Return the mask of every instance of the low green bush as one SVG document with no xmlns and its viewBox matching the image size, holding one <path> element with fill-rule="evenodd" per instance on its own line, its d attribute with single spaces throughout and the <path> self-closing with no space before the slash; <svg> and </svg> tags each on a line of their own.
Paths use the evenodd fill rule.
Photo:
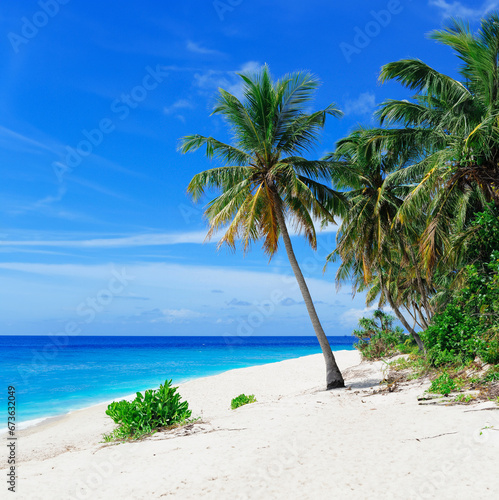
<svg viewBox="0 0 499 500">
<path fill-rule="evenodd" d="M 181 396 L 177 392 L 177 387 L 171 387 L 171 380 L 167 381 L 156 390 L 146 390 L 143 396 L 140 392 L 136 392 L 136 398 L 132 401 L 123 400 L 109 404 L 106 413 L 119 427 L 103 438 L 107 441 L 114 439 L 136 439 L 159 428 L 182 424 L 188 421 L 192 413 L 189 409 L 187 401 L 181 401 Z"/>
<path fill-rule="evenodd" d="M 235 409 L 241 406 L 248 404 L 253 403 L 257 401 L 254 395 L 251 395 L 247 396 L 244 394 L 240 394 L 240 395 L 232 399 L 231 404 L 231 409 Z"/>
<path fill-rule="evenodd" d="M 435 366 L 468 362 L 478 356 L 484 361 L 491 364 L 499 364 L 499 252 L 493 252 L 487 273 L 479 271 L 478 266 L 467 266 L 467 280 L 465 285 L 443 311 L 433 317 L 432 323 L 422 336 L 430 358 Z"/>
<path fill-rule="evenodd" d="M 482 379 L 486 382 L 492 382 L 499 381 L 499 366 L 497 366 L 493 368 L 485 375 L 486 376 Z"/>
<path fill-rule="evenodd" d="M 455 391 L 461 388 L 462 384 L 461 380 L 457 378 L 452 378 L 449 373 L 444 371 L 441 375 L 434 379 L 428 391 L 428 392 L 441 394 L 446 396 Z"/>
<path fill-rule="evenodd" d="M 393 327 L 393 321 L 396 319 L 380 310 L 375 310 L 372 318 L 361 318 L 359 321 L 359 329 L 353 331 L 352 335 L 358 339 L 358 342 L 354 344 L 354 347 L 361 352 L 362 356 L 367 359 L 378 359 L 400 352 L 399 349 L 402 345 L 404 350 L 411 351 L 412 347 L 410 341 L 406 343 L 408 339 L 400 327 Z"/>
</svg>

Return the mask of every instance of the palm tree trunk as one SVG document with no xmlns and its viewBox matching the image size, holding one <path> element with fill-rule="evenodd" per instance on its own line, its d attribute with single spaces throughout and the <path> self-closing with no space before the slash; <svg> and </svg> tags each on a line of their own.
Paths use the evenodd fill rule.
<svg viewBox="0 0 499 500">
<path fill-rule="evenodd" d="M 414 267 L 416 274 L 417 281 L 423 304 L 422 303 L 424 310 L 432 314 L 431 308 L 429 305 L 427 293 L 422 281 L 421 274 L 419 268 L 419 264 L 416 260 L 414 253 L 411 247 L 409 247 L 409 250 L 413 267 Z"/>
<path fill-rule="evenodd" d="M 280 205 L 276 203 L 276 215 L 290 264 L 296 278 L 316 335 L 322 350 L 326 365 L 326 386 L 327 390 L 344 387 L 344 380 L 340 371 L 337 365 L 328 340 L 323 330 L 315 308 L 307 285 L 295 256 L 285 222 L 284 216 L 280 209 Z"/>
<path fill-rule="evenodd" d="M 424 353 L 425 349 L 424 345 L 419 335 L 415 331 L 409 324 L 395 303 L 384 281 L 380 267 L 378 264 L 377 269 L 383 294 L 384 294 L 390 306 L 396 315 L 403 325 L 413 338 L 418 346 L 419 350 Z"/>
</svg>

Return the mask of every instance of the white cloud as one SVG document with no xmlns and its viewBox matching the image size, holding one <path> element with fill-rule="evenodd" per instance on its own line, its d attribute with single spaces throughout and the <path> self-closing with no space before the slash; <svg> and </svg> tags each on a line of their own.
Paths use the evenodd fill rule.
<svg viewBox="0 0 499 500">
<path fill-rule="evenodd" d="M 442 15 L 444 17 L 457 17 L 476 20 L 484 16 L 499 6 L 499 2 L 489 0 L 484 2 L 481 7 L 475 8 L 471 8 L 462 4 L 460 1 L 454 1 L 450 2 L 446 0 L 429 0 L 429 5 L 441 9 Z"/>
<path fill-rule="evenodd" d="M 313 334 L 297 283 L 288 267 L 283 275 L 273 265 L 263 272 L 223 266 L 223 257 L 219 266 L 200 266 L 153 262 L 132 262 L 122 266 L 118 264 L 47 264 L 23 262 L 0 263 L 0 275 L 4 286 L 0 291 L 0 300 L 4 306 L 1 320 L 14 322 L 17 326 L 25 320 L 35 321 L 50 333 L 58 332 L 61 322 L 70 319 L 78 322 L 86 334 L 101 334 L 103 319 L 116 326 L 116 332 L 142 332 L 180 334 L 182 328 L 192 328 L 191 331 L 224 334 L 224 330 L 212 330 L 210 325 L 222 327 L 233 324 L 225 333 L 236 334 L 238 325 L 247 320 L 247 316 L 234 318 L 234 310 L 246 315 L 259 310 L 259 306 L 270 302 L 276 305 L 266 320 L 269 326 L 254 332 L 264 334 L 305 331 Z M 350 294 L 335 294 L 334 282 L 325 278 L 311 278 L 307 280 L 315 304 L 330 302 L 335 298 L 341 303 L 320 309 L 321 319 L 331 336 L 351 333 L 338 319 L 340 314 L 353 304 Z M 125 289 L 118 291 L 109 304 L 97 309 L 95 324 L 87 324 L 78 310 L 83 306 L 86 311 L 100 297 L 106 297 L 121 282 Z M 226 297 L 239 297 L 254 307 L 227 308 Z M 358 294 L 353 303 L 354 307 L 362 308 L 363 294 Z M 295 307 L 283 307 L 279 302 L 283 299 L 296 302 Z M 224 290 L 225 294 L 212 293 L 212 290 Z M 168 330 L 170 324 L 180 330 Z M 245 297 L 240 297 L 243 285 Z M 145 329 L 136 330 L 141 324 Z M 131 330 L 126 326 L 134 323 Z"/>
<path fill-rule="evenodd" d="M 249 74 L 256 72 L 260 70 L 262 66 L 259 62 L 255 61 L 249 61 L 245 63 L 244 63 L 238 71 L 237 70 L 238 73 Z"/>
<path fill-rule="evenodd" d="M 195 73 L 194 78 L 194 85 L 203 92 L 209 92 L 210 96 L 215 91 L 222 88 L 240 99 L 242 98 L 242 80 L 238 75 L 238 73 L 252 73 L 258 70 L 261 66 L 260 62 L 252 61 L 248 61 L 240 66 L 240 68 L 234 71 L 229 71 L 209 70 Z"/>
<path fill-rule="evenodd" d="M 217 243 L 223 234 L 223 231 L 215 233 L 210 240 L 206 240 L 208 229 L 203 229 L 205 230 L 180 233 L 157 233 L 133 235 L 121 237 L 95 238 L 87 239 L 48 239 L 0 240 L 0 247 L 45 247 L 68 248 L 122 248 L 156 246 L 163 246 L 181 244 L 192 244 Z M 316 231 L 321 234 L 335 233 L 339 227 L 335 225 L 330 224 L 322 230 L 320 223 L 316 221 L 315 223 Z M 289 221 L 289 234 L 294 237 L 300 235 Z"/>
<path fill-rule="evenodd" d="M 344 312 L 340 317 L 340 322 L 343 326 L 348 327 L 357 327 L 359 319 L 366 316 L 371 316 L 373 311 L 378 310 L 377 304 L 369 307 L 365 307 L 362 309 L 352 308 Z M 385 309 L 385 312 L 391 312 L 391 310 Z"/>
<path fill-rule="evenodd" d="M 164 317 L 156 319 L 152 321 L 164 321 L 170 323 L 183 322 L 190 319 L 197 318 L 201 317 L 201 314 L 195 311 L 188 309 L 165 309 L 161 311 Z"/>
<path fill-rule="evenodd" d="M 137 235 L 118 238 L 101 238 L 82 240 L 36 240 L 0 241 L 0 246 L 35 246 L 69 248 L 117 248 L 165 245 L 171 245 L 189 243 L 198 244 L 205 243 L 206 231 L 199 231 L 195 232 L 150 234 Z"/>
<path fill-rule="evenodd" d="M 167 114 L 171 114 L 178 111 L 182 109 L 194 109 L 194 104 L 190 101 L 186 99 L 180 99 L 176 101 L 172 104 L 172 105 L 164 107 L 164 113 Z"/>
<path fill-rule="evenodd" d="M 204 55 L 214 55 L 218 56 L 223 55 L 223 53 L 217 50 L 210 49 L 203 46 L 195 42 L 191 41 L 187 41 L 186 46 L 187 50 L 194 53 Z"/>
<path fill-rule="evenodd" d="M 375 107 L 375 97 L 374 93 L 370 92 L 366 92 L 359 95 L 358 98 L 346 100 L 343 109 L 345 115 L 362 115 L 371 114 Z"/>
</svg>

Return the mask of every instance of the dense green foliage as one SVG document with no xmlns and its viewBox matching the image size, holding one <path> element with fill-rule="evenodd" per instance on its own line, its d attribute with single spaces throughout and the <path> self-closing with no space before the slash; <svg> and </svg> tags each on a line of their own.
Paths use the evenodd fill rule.
<svg viewBox="0 0 499 500">
<path fill-rule="evenodd" d="M 434 364 L 438 366 L 446 363 L 459 361 L 466 362 L 471 360 L 478 356 L 486 362 L 495 364 L 499 362 L 499 251 L 494 251 L 488 267 L 488 272 L 480 272 L 477 265 L 471 265 L 467 267 L 466 283 L 463 288 L 459 290 L 452 302 L 448 304 L 444 311 L 435 316 L 433 322 L 423 335 L 424 340 Z"/>
<path fill-rule="evenodd" d="M 120 426 L 108 436 L 107 439 L 117 439 L 138 438 L 160 428 L 185 423 L 191 416 L 187 401 L 182 401 L 176 387 L 171 387 L 171 380 L 167 381 L 156 390 L 146 390 L 144 395 L 137 391 L 136 398 L 132 401 L 124 400 L 110 404 L 105 412 Z"/>
<path fill-rule="evenodd" d="M 240 395 L 236 397 L 231 400 L 231 409 L 235 409 L 241 406 L 248 404 L 253 403 L 257 401 L 254 395 L 250 395 L 248 396 L 244 394 L 240 394 Z"/>
<path fill-rule="evenodd" d="M 337 235 L 337 245 L 329 260 L 338 255 L 342 261 L 336 277 L 337 282 L 351 281 L 355 291 L 367 291 L 367 304 L 389 305 L 409 333 L 428 353 L 428 361 L 438 366 L 466 363 L 478 356 L 488 363 L 499 363 L 499 120 L 499 42 L 499 14 L 490 12 L 475 33 L 464 21 L 452 20 L 443 29 L 432 32 L 430 38 L 451 49 L 459 58 L 459 77 L 454 79 L 417 59 L 407 59 L 387 64 L 381 69 L 380 81 L 398 80 L 410 93 L 406 99 L 389 99 L 381 104 L 376 115 L 379 120 L 378 128 L 360 128 L 338 142 L 335 151 L 324 157 L 337 167 L 332 176 L 333 187 L 344 192 L 347 208 Z M 378 333 L 372 333 L 372 339 L 359 344 L 365 350 L 377 353 L 383 350 Z M 423 332 L 420 344 L 414 324 Z"/>
<path fill-rule="evenodd" d="M 353 346 L 359 350 L 364 358 L 369 359 L 379 359 L 383 357 L 393 355 L 399 351 L 399 346 L 409 339 L 400 327 L 393 327 L 393 321 L 396 319 L 380 310 L 375 310 L 372 318 L 361 318 L 359 321 L 359 329 L 354 330 L 353 334 L 359 341 Z"/>
<path fill-rule="evenodd" d="M 210 224 L 209 235 L 225 226 L 226 231 L 221 241 L 233 248 L 239 240 L 246 251 L 252 242 L 262 237 L 264 250 L 273 257 L 281 235 L 286 243 L 287 231 L 284 216 L 293 221 L 316 249 L 315 219 L 327 224 L 340 217 L 335 249 L 326 261 L 341 260 L 336 276 L 337 283 L 351 282 L 354 292 L 366 292 L 366 304 L 390 308 L 418 346 L 422 360 L 433 367 L 468 363 L 477 357 L 488 363 L 499 363 L 499 14 L 490 12 L 475 32 L 463 21 L 451 20 L 445 27 L 430 34 L 430 38 L 452 50 L 459 60 L 458 77 L 452 78 L 418 59 L 403 59 L 381 67 L 380 82 L 397 81 L 409 92 L 405 99 L 388 99 L 380 105 L 375 117 L 380 121 L 376 127 L 359 127 L 337 142 L 334 149 L 319 161 L 310 161 L 301 156 L 314 145 L 327 115 L 341 116 L 334 104 L 310 115 L 305 107 L 319 82 L 308 73 L 296 73 L 274 82 L 266 66 L 253 78 L 244 75 L 244 101 L 221 89 L 214 112 L 225 118 L 232 129 L 235 143 L 228 145 L 209 137 L 195 135 L 182 138 L 181 151 L 188 152 L 205 146 L 207 155 L 221 160 L 225 165 L 194 176 L 187 190 L 197 200 L 209 189 L 221 191 L 205 210 Z M 393 319 L 377 310 L 373 318 L 363 318 L 354 334 L 359 340 L 356 346 L 368 359 L 411 350 L 400 328 L 393 328 Z M 325 337 L 320 327 L 318 339 Z"/>
<path fill-rule="evenodd" d="M 468 230 L 466 255 L 468 262 L 473 262 L 465 267 L 464 277 L 460 281 L 454 297 L 441 312 L 434 316 L 432 323 L 423 336 L 432 362 L 437 366 L 448 363 L 469 362 L 477 356 L 489 363 L 499 363 L 499 249 L 499 221 L 497 209 L 490 205 L 486 211 L 477 213 Z"/>
</svg>

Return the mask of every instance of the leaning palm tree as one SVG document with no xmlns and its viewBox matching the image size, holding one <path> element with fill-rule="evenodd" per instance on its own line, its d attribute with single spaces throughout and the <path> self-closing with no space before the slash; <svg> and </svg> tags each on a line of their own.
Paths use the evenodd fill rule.
<svg viewBox="0 0 499 500">
<path fill-rule="evenodd" d="M 328 262 L 339 256 L 342 261 L 337 272 L 336 280 L 339 285 L 342 281 L 353 279 L 354 292 L 374 287 L 370 294 L 371 298 L 375 289 L 380 296 L 380 305 L 386 301 L 422 351 L 424 347 L 418 334 L 407 321 L 399 308 L 405 306 L 400 292 L 393 293 L 395 283 L 400 283 L 401 268 L 411 266 L 416 274 L 415 282 L 423 296 L 427 290 L 422 288 L 423 282 L 417 272 L 418 268 L 414 251 L 414 233 L 407 225 L 402 231 L 397 225 L 397 214 L 410 187 L 392 182 L 391 176 L 405 166 L 407 159 L 411 154 L 411 150 L 395 151 L 386 151 L 377 137 L 376 132 L 368 129 L 359 128 L 345 138 L 338 141 L 335 151 L 324 158 L 337 166 L 333 176 L 334 188 L 346 190 L 345 196 L 348 202 L 348 210 L 337 233 L 337 247 L 327 258 Z"/>
<path fill-rule="evenodd" d="M 466 23 L 454 19 L 447 28 L 432 32 L 431 38 L 453 49 L 461 61 L 459 80 L 441 73 L 419 60 L 408 59 L 390 63 L 382 67 L 380 81 L 396 80 L 415 93 L 413 100 L 386 100 L 377 114 L 382 123 L 392 128 L 383 132 L 387 147 L 411 147 L 417 150 L 412 166 L 399 172 L 400 182 L 415 182 L 415 186 L 409 194 L 399 212 L 399 218 L 408 220 L 420 213 L 423 206 L 427 206 L 427 228 L 421 240 L 421 249 L 426 267 L 430 272 L 453 248 L 449 235 L 464 230 L 474 213 L 481 210 L 487 202 L 493 202 L 499 207 L 499 75 L 498 67 L 499 52 L 499 16 L 493 13 L 481 21 L 481 29 L 475 34 Z"/>
<path fill-rule="evenodd" d="M 188 186 L 188 191 L 196 202 L 209 188 L 220 192 L 208 205 L 205 212 L 210 225 L 208 239 L 221 227 L 226 230 L 218 245 L 226 244 L 234 250 L 239 239 L 246 252 L 252 242 L 263 238 L 263 248 L 270 258 L 276 253 L 281 236 L 292 268 L 296 278 L 325 359 L 327 389 L 343 387 L 344 381 L 318 317 L 306 283 L 294 253 L 286 221 L 291 220 L 299 231 L 303 232 L 312 248 L 316 249 L 316 235 L 314 220 L 334 221 L 330 213 L 341 213 L 343 197 L 319 181 L 331 178 L 330 165 L 326 162 L 306 160 L 302 155 L 313 148 L 325 123 L 326 115 L 338 117 L 342 114 L 333 104 L 321 110 L 309 114 L 308 107 L 319 84 L 318 80 L 309 73 L 299 72 L 288 75 L 277 81 L 272 80 L 268 67 L 264 67 L 254 75 L 241 74 L 244 97 L 242 101 L 223 89 L 219 89 L 213 113 L 224 117 L 233 135 L 233 142 L 230 146 L 211 137 L 193 135 L 182 138 L 180 150 L 184 153 L 206 146 L 206 155 L 222 161 L 224 166 L 211 169 L 195 175 Z"/>
</svg>

